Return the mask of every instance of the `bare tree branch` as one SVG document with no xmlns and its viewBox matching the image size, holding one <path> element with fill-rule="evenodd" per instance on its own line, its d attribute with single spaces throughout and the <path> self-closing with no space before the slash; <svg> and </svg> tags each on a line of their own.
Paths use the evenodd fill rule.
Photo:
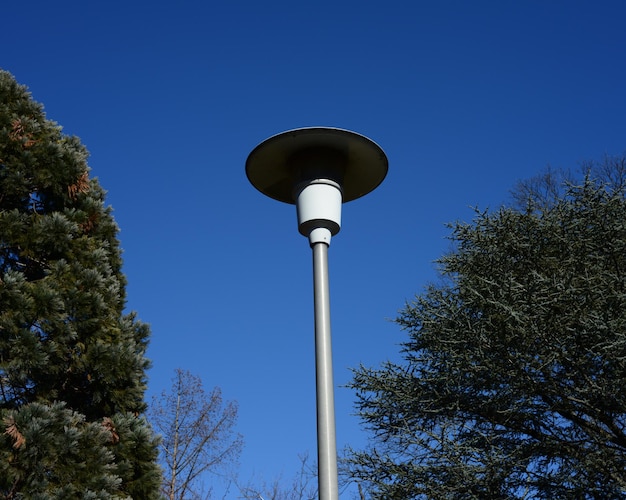
<svg viewBox="0 0 626 500">
<path fill-rule="evenodd" d="M 201 379 L 184 370 L 177 368 L 170 393 L 163 391 L 160 397 L 154 397 L 148 412 L 153 427 L 162 437 L 160 453 L 164 476 L 162 492 L 169 500 L 181 500 L 189 498 L 211 498 L 199 479 L 206 473 L 220 474 L 229 467 L 237 463 L 243 444 L 242 437 L 234 431 L 237 415 L 237 405 L 233 402 L 224 402 L 219 388 L 214 388 L 208 395 L 203 388 Z"/>
</svg>

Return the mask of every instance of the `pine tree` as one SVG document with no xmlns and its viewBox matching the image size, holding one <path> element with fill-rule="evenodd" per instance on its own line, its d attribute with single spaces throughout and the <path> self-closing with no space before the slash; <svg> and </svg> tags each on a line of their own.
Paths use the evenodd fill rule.
<svg viewBox="0 0 626 500">
<path fill-rule="evenodd" d="M 402 348 L 404 363 L 387 363 L 379 369 L 359 368 L 351 385 L 357 390 L 359 415 L 373 433 L 372 448 L 351 454 L 352 475 L 363 484 L 371 498 L 397 499 L 562 498 L 599 499 L 626 498 L 626 259 L 626 156 L 589 168 L 583 180 L 559 182 L 551 174 L 516 191 L 521 205 L 492 212 L 477 212 L 474 222 L 453 224 L 454 249 L 440 260 L 442 279 L 404 307 L 397 322 L 408 334 Z"/>
<path fill-rule="evenodd" d="M 40 104 L 8 72 L 0 70 L 0 430 L 0 498 L 158 498 L 160 475 L 156 461 L 158 445 L 143 415 L 146 406 L 143 400 L 148 362 L 145 356 L 149 331 L 133 314 L 125 314 L 125 279 L 117 234 L 118 230 L 97 180 L 89 176 L 86 150 L 77 138 L 64 135 L 59 125 L 47 119 Z"/>
</svg>

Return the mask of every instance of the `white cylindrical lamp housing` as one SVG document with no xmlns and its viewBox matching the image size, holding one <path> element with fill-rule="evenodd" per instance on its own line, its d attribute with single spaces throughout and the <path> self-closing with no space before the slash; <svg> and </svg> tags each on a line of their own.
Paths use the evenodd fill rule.
<svg viewBox="0 0 626 500">
<path fill-rule="evenodd" d="M 361 197 L 373 190 L 381 183 L 387 174 L 388 162 L 385 153 L 378 145 L 366 137 L 347 130 L 324 127 L 310 127 L 287 131 L 269 138 L 260 144 L 250 153 L 246 162 L 246 174 L 254 187 L 264 194 L 279 201 L 297 205 L 298 231 L 308 238 L 311 245 L 319 242 L 330 243 L 330 238 L 339 232 L 341 225 L 341 204 Z"/>
<path fill-rule="evenodd" d="M 298 229 L 301 234 L 308 237 L 311 246 L 320 242 L 330 245 L 331 237 L 339 232 L 341 225 L 341 213 L 342 197 L 341 186 L 335 181 L 328 179 L 313 179 L 299 184 L 296 189 L 295 195 L 296 201 L 298 224 Z"/>
</svg>

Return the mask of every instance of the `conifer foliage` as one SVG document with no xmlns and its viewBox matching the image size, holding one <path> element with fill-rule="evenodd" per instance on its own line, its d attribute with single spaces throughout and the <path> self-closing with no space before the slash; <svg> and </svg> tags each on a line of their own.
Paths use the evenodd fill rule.
<svg viewBox="0 0 626 500">
<path fill-rule="evenodd" d="M 125 283 L 116 225 L 96 179 L 90 178 L 86 151 L 77 138 L 64 135 L 58 125 L 46 118 L 42 108 L 8 72 L 0 71 L 0 498 L 128 498 L 143 499 L 158 498 L 160 475 L 156 464 L 157 444 L 143 416 L 147 361 L 144 355 L 150 330 L 131 314 L 125 314 Z"/>
<path fill-rule="evenodd" d="M 409 336 L 402 347 L 403 363 L 387 363 L 377 369 L 362 367 L 355 371 L 352 387 L 358 392 L 357 409 L 373 436 L 371 448 L 350 455 L 351 475 L 369 491 L 369 498 L 400 499 L 450 498 L 467 499 L 489 498 L 598 499 L 626 498 L 626 251 L 626 158 L 621 156 L 589 168 L 581 181 L 559 181 L 551 174 L 517 189 L 518 206 L 491 212 L 477 212 L 473 222 L 452 225 L 454 250 L 440 260 L 442 279 L 404 307 L 397 321 Z"/>
</svg>

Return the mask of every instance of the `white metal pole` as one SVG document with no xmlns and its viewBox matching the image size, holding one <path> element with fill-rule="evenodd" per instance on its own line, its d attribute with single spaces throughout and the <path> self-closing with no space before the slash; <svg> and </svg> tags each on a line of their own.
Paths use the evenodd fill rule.
<svg viewBox="0 0 626 500">
<path fill-rule="evenodd" d="M 329 283 L 328 272 L 328 245 L 325 241 L 312 244 L 313 260 L 314 289 L 315 331 L 317 418 L 318 461 L 318 478 L 319 500 L 338 500 L 338 483 L 333 378 L 330 315 Z"/>
</svg>

